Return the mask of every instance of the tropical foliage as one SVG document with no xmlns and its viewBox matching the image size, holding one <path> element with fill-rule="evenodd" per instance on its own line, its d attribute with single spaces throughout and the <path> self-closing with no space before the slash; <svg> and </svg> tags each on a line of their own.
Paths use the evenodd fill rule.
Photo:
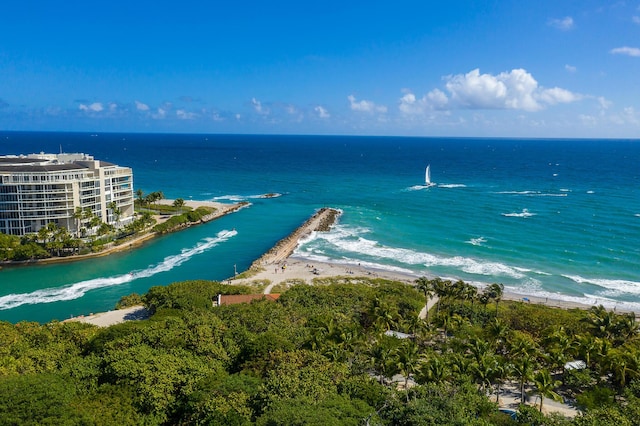
<svg viewBox="0 0 640 426">
<path fill-rule="evenodd" d="M 315 286 L 295 285 L 282 294 L 277 301 L 258 300 L 248 304 L 213 306 L 218 294 L 251 293 L 251 288 L 206 281 L 189 281 L 151 289 L 144 296 L 133 295 L 122 301 L 122 307 L 141 301 L 153 313 L 148 320 L 127 322 L 102 329 L 82 323 L 0 323 L 0 417 L 5 424 L 70 424 L 351 425 L 512 425 L 617 425 L 636 424 L 640 414 L 639 345 L 632 315 L 618 315 L 598 306 L 588 310 L 563 310 L 503 300 L 500 286 L 478 290 L 465 283 L 420 279 L 416 287 L 385 280 L 348 277 L 337 280 L 318 280 Z M 495 402 L 506 383 L 512 383 L 528 404 L 521 406 L 516 421 L 498 412 Z M 581 404 L 585 412 L 572 420 L 543 414 L 553 399 Z M 584 359 L 586 369 L 563 371 L 566 360 Z M 427 302 L 435 304 L 428 321 L 417 315 Z"/>
</svg>

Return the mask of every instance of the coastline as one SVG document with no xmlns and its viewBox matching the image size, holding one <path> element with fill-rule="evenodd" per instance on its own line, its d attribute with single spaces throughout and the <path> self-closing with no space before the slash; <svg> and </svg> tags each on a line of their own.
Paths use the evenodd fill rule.
<svg viewBox="0 0 640 426">
<path fill-rule="evenodd" d="M 374 278 L 380 278 L 402 282 L 412 286 L 420 276 L 394 271 L 378 269 L 359 264 L 355 265 L 338 261 L 332 262 L 311 261 L 302 257 L 296 256 L 294 252 L 302 238 L 317 230 L 317 221 L 313 219 L 321 212 L 319 211 L 288 236 L 281 240 L 271 249 L 252 264 L 246 277 L 242 274 L 237 277 L 232 277 L 225 281 L 235 284 L 250 284 L 254 281 L 267 281 L 271 282 L 263 292 L 268 295 L 273 287 L 295 283 L 304 282 L 312 286 L 315 279 L 347 277 L 352 280 L 359 277 Z M 502 298 L 504 300 L 535 304 L 564 309 L 588 309 L 596 305 L 570 301 L 549 297 L 541 297 L 530 294 L 510 291 L 504 291 Z M 336 215 L 322 230 L 328 232 L 340 215 Z M 614 309 L 618 313 L 640 313 L 632 310 Z"/>
<path fill-rule="evenodd" d="M 117 245 L 113 243 L 101 251 L 93 253 L 80 254 L 62 257 L 53 257 L 42 259 L 36 259 L 21 261 L 6 261 L 0 262 L 0 269 L 7 267 L 16 267 L 34 265 L 41 265 L 73 262 L 106 256 L 118 252 L 130 250 L 136 248 L 159 235 L 155 232 L 150 230 L 129 240 L 126 240 Z M 200 222 L 196 223 L 191 223 L 184 227 L 171 232 L 173 232 L 210 221 L 235 212 L 247 206 L 247 204 L 238 203 L 230 204 L 206 201 L 191 201 L 185 201 L 185 205 L 194 209 L 201 207 L 211 207 L 216 209 L 216 211 L 202 218 Z M 159 204 L 172 205 L 174 200 L 164 199 L 157 202 Z M 161 223 L 169 218 L 157 218 L 157 223 Z"/>
<path fill-rule="evenodd" d="M 304 283 L 312 286 L 316 279 L 338 278 L 343 277 L 352 281 L 362 278 L 379 278 L 401 282 L 413 286 L 418 276 L 401 272 L 378 269 L 370 267 L 339 262 L 326 262 L 310 261 L 302 257 L 296 256 L 294 252 L 302 239 L 314 232 L 328 232 L 342 214 L 339 210 L 325 207 L 317 211 L 300 226 L 287 236 L 277 242 L 273 247 L 252 263 L 247 271 L 221 281 L 237 285 L 251 285 L 255 282 L 270 282 L 263 292 L 268 295 L 275 286 Z M 143 307 L 137 306 L 121 310 L 113 310 L 81 317 L 70 318 L 64 321 L 80 321 L 104 327 L 128 320 L 143 319 L 149 314 Z M 594 305 L 505 291 L 502 296 L 503 300 L 523 302 L 564 309 L 589 309 Z M 229 208 L 225 211 L 220 211 L 218 217 L 244 207 L 222 204 Z M 196 206 L 209 206 L 222 203 L 192 202 Z M 617 313 L 639 313 L 634 311 L 618 310 Z M 164 200 L 167 204 L 173 200 Z"/>
</svg>

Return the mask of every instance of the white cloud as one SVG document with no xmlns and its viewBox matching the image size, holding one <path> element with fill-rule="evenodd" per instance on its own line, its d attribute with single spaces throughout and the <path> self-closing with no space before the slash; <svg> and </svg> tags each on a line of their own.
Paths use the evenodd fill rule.
<svg viewBox="0 0 640 426">
<path fill-rule="evenodd" d="M 428 107 L 425 98 L 417 99 L 413 93 L 407 92 L 400 99 L 399 109 L 403 113 L 409 115 L 415 115 L 424 113 Z"/>
<path fill-rule="evenodd" d="M 109 109 L 111 112 L 115 112 L 117 110 L 118 106 L 117 104 L 112 102 L 113 103 L 109 103 Z"/>
<path fill-rule="evenodd" d="M 179 109 L 177 110 L 176 111 L 176 115 L 178 119 L 185 120 L 191 120 L 196 118 L 197 116 L 198 115 L 192 112 L 189 112 L 183 109 Z"/>
<path fill-rule="evenodd" d="M 560 103 L 571 103 L 581 99 L 582 97 L 567 90 L 555 87 L 555 88 L 548 89 L 542 90 L 538 98 L 544 102 L 550 105 L 554 105 Z"/>
<path fill-rule="evenodd" d="M 597 99 L 599 104 L 602 109 L 608 109 L 612 104 L 612 102 L 603 97 L 598 97 Z"/>
<path fill-rule="evenodd" d="M 136 100 L 135 102 L 136 108 L 137 110 L 142 111 L 147 111 L 150 109 L 148 105 L 144 103 L 140 102 Z"/>
<path fill-rule="evenodd" d="M 583 96 L 558 87 L 547 89 L 540 87 L 532 75 L 523 69 L 515 69 L 509 72 L 503 72 L 497 75 L 481 74 L 478 68 L 465 74 L 461 74 L 445 77 L 445 83 L 446 93 L 438 89 L 434 89 L 421 98 L 417 98 L 413 93 L 406 91 L 400 101 L 399 108 L 402 113 L 410 115 L 421 114 L 428 111 L 452 109 L 509 109 L 527 111 L 538 111 L 549 105 L 574 102 L 582 99 Z"/>
<path fill-rule="evenodd" d="M 431 90 L 426 96 L 425 102 L 427 102 L 434 109 L 442 110 L 447 108 L 449 103 L 449 99 L 445 93 L 438 89 Z"/>
<path fill-rule="evenodd" d="M 79 105 L 79 109 L 83 111 L 94 112 L 100 112 L 104 110 L 103 104 L 99 102 L 95 102 L 93 103 L 88 105 L 82 104 Z"/>
<path fill-rule="evenodd" d="M 612 54 L 618 54 L 630 56 L 635 57 L 640 57 L 640 48 L 629 47 L 625 46 L 626 47 L 621 47 L 612 49 L 610 52 Z"/>
<path fill-rule="evenodd" d="M 598 121 L 596 117 L 589 115 L 580 114 L 579 116 L 578 116 L 583 125 L 589 126 L 592 127 L 596 125 Z"/>
<path fill-rule="evenodd" d="M 156 113 L 152 114 L 152 118 L 157 119 L 163 119 L 166 117 L 167 111 L 166 109 L 162 108 L 158 108 Z"/>
<path fill-rule="evenodd" d="M 573 29 L 575 25 L 572 17 L 568 16 L 567 17 L 560 19 L 550 19 L 548 22 L 549 25 L 553 27 L 561 30 L 566 31 Z"/>
<path fill-rule="evenodd" d="M 515 69 L 508 73 L 504 72 L 496 76 L 488 74 L 480 74 L 479 69 L 475 69 L 464 75 L 451 76 L 447 78 L 446 88 L 450 93 L 452 101 L 465 108 L 474 109 L 515 109 L 531 111 L 540 110 L 540 106 L 532 96 L 537 87 L 537 81 L 523 69 Z"/>
<path fill-rule="evenodd" d="M 251 103 L 254 108 L 254 109 L 258 114 L 265 115 L 269 114 L 269 110 L 268 109 L 263 107 L 260 101 L 255 98 L 251 98 Z"/>
<path fill-rule="evenodd" d="M 635 110 L 633 107 L 625 107 L 623 110 L 623 114 L 622 114 L 625 121 L 625 122 L 633 124 L 638 124 L 640 121 L 640 116 Z"/>
<path fill-rule="evenodd" d="M 314 110 L 318 115 L 319 117 L 324 119 L 326 118 L 330 118 L 330 114 L 329 113 L 324 107 L 320 106 L 316 106 L 314 109 Z"/>
<path fill-rule="evenodd" d="M 633 16 L 632 18 L 632 22 L 636 24 L 640 24 L 640 17 L 638 16 Z"/>
<path fill-rule="evenodd" d="M 350 95 L 347 97 L 350 103 L 350 108 L 355 111 L 368 112 L 372 113 L 374 112 L 383 113 L 387 113 L 387 106 L 376 105 L 374 102 L 365 100 L 357 101 L 353 95 Z"/>
<path fill-rule="evenodd" d="M 577 72 L 577 68 L 574 66 L 573 66 L 566 64 L 565 66 L 565 70 L 570 73 L 574 73 Z"/>
<path fill-rule="evenodd" d="M 431 91 L 426 95 L 418 99 L 415 94 L 405 89 L 405 94 L 400 98 L 399 109 L 401 112 L 407 115 L 420 115 L 435 110 L 446 110 L 449 105 L 449 100 L 446 94 L 439 89 L 435 89 Z"/>
</svg>

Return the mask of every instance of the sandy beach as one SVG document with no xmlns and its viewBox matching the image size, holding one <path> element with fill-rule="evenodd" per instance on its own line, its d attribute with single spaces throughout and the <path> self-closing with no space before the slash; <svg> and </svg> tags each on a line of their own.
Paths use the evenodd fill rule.
<svg viewBox="0 0 640 426">
<path fill-rule="evenodd" d="M 398 272 L 369 268 L 359 264 L 355 265 L 336 262 L 316 262 L 296 257 L 293 253 L 302 238 L 317 230 L 320 221 L 319 212 L 288 236 L 279 242 L 252 265 L 250 277 L 244 278 L 229 278 L 228 282 L 235 284 L 249 284 L 254 281 L 271 282 L 263 292 L 269 294 L 273 287 L 283 284 L 290 284 L 304 282 L 312 286 L 316 278 L 344 277 L 357 278 L 355 277 L 380 278 L 403 282 L 412 285 L 419 276 Z M 520 301 L 567 309 L 575 308 L 588 309 L 591 305 L 551 298 L 506 291 L 503 295 L 503 300 Z M 327 230 L 331 227 L 325 225 L 323 230 Z"/>
<path fill-rule="evenodd" d="M 64 321 L 65 322 L 81 322 L 95 325 L 101 327 L 106 327 L 126 321 L 135 320 L 148 319 L 149 313 L 145 307 L 141 306 L 134 306 L 128 308 L 81 316 L 71 318 Z"/>
<path fill-rule="evenodd" d="M 311 286 L 316 278 L 344 277 L 357 278 L 355 277 L 380 278 L 403 282 L 413 285 L 418 276 L 383 270 L 369 268 L 362 266 L 339 263 L 313 262 L 294 256 L 282 256 L 274 257 L 279 260 L 263 265 L 263 269 L 248 278 L 230 279 L 232 284 L 249 284 L 255 280 L 269 280 L 271 283 L 265 292 L 268 293 L 272 287 L 285 283 L 297 283 L 304 281 Z M 521 301 L 568 309 L 575 308 L 587 309 L 592 306 L 573 302 L 510 292 L 506 292 L 502 295 L 504 300 Z"/>
</svg>

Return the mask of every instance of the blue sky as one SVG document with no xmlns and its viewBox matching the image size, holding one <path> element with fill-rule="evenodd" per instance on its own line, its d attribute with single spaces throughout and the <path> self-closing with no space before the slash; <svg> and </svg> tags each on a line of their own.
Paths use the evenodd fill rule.
<svg viewBox="0 0 640 426">
<path fill-rule="evenodd" d="M 573 137 L 639 138 L 640 132 L 640 1 L 446 1 L 253 1 L 224 2 L 208 1 L 37 1 L 7 1 L 0 10 L 0 130 L 231 133 L 334 134 L 433 136 Z"/>
</svg>

